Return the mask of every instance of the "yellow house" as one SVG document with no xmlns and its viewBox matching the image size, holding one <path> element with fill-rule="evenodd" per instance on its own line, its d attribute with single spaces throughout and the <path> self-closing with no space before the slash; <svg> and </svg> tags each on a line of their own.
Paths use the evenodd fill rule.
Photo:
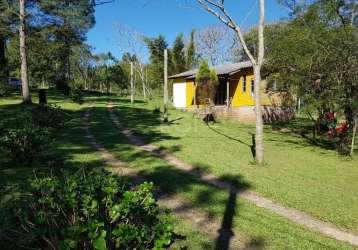
<svg viewBox="0 0 358 250">
<path fill-rule="evenodd" d="M 253 68 L 251 62 L 247 61 L 231 64 L 222 65 L 214 67 L 219 79 L 219 83 L 217 87 L 214 102 L 217 110 L 226 113 L 230 110 L 230 113 L 237 114 L 237 117 L 244 121 L 251 121 L 255 118 L 254 83 Z M 196 107 L 196 86 L 195 77 L 198 70 L 196 69 L 176 74 L 168 78 L 173 80 L 173 103 L 176 108 L 185 109 L 190 109 Z M 279 95 L 266 90 L 267 82 L 263 80 L 260 87 L 261 95 L 261 103 L 264 110 L 270 110 L 271 108 L 280 106 L 280 100 Z"/>
</svg>

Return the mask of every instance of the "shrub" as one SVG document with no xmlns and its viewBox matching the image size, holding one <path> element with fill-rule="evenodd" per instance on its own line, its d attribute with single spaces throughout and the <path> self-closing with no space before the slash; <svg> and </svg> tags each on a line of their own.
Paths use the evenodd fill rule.
<svg viewBox="0 0 358 250">
<path fill-rule="evenodd" d="M 52 128 L 59 128 L 64 126 L 66 119 L 65 112 L 59 107 L 55 105 L 36 105 L 25 109 L 22 113 L 17 116 L 5 119 L 0 122 L 0 147 L 6 152 L 8 157 L 12 160 L 13 163 L 20 163 L 27 165 L 45 155 L 44 153 L 49 151 L 48 143 L 53 134 Z"/>
<path fill-rule="evenodd" d="M 199 69 L 196 75 L 196 79 L 195 79 L 198 84 L 197 89 L 197 104 L 206 104 L 208 99 L 211 105 L 214 101 L 214 99 L 216 91 L 216 86 L 217 86 L 219 82 L 217 74 L 215 70 L 210 68 L 207 62 L 206 61 L 202 61 L 199 66 Z"/>
<path fill-rule="evenodd" d="M 0 210 L 7 212 L 0 217 L 0 241 L 12 244 L 14 248 L 21 247 L 43 249 L 158 249 L 163 249 L 171 243 L 173 232 L 173 225 L 168 215 L 161 212 L 152 194 L 152 183 L 145 183 L 132 187 L 122 179 L 103 170 L 81 170 L 77 173 L 63 172 L 30 180 L 28 185 L 15 192 L 8 192 Z"/>
<path fill-rule="evenodd" d="M 2 80 L 1 78 L 0 81 L 0 97 L 8 96 L 10 93 L 11 92 L 11 88 L 7 82 Z"/>
<path fill-rule="evenodd" d="M 350 135 L 349 130 L 343 133 L 338 135 L 338 139 L 336 145 L 338 153 L 341 155 L 347 156 L 350 155 L 352 138 Z"/>
<path fill-rule="evenodd" d="M 48 132 L 46 130 L 27 125 L 25 127 L 17 129 L 11 129 L 4 132 L 0 140 L 0 145 L 4 150 L 12 161 L 16 163 L 21 163 L 27 165 L 32 162 L 35 158 L 39 156 L 43 148 L 46 144 L 48 136 Z"/>
<path fill-rule="evenodd" d="M 71 96 L 70 94 L 72 101 L 74 101 L 75 103 L 82 104 L 84 103 L 84 96 L 82 90 L 79 88 L 74 88 L 72 89 L 71 90 Z"/>
<path fill-rule="evenodd" d="M 161 112 L 159 107 L 155 107 L 153 110 L 153 114 L 160 114 Z"/>
<path fill-rule="evenodd" d="M 31 121 L 35 126 L 42 127 L 46 127 L 59 128 L 63 127 L 63 126 L 65 122 L 65 113 L 59 106 L 55 105 L 51 104 L 53 105 L 37 105 L 31 110 L 31 114 L 29 114 Z"/>
</svg>

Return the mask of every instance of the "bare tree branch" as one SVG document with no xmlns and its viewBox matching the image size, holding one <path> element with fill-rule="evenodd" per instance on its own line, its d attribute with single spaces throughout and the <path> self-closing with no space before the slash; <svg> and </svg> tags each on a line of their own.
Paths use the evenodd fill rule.
<svg viewBox="0 0 358 250">
<path fill-rule="evenodd" d="M 242 33 L 241 29 L 236 23 L 228 12 L 225 8 L 223 0 L 219 3 L 214 1 L 215 0 L 198 0 L 196 1 L 204 7 L 207 11 L 217 17 L 219 20 L 232 29 L 236 32 L 238 36 L 242 46 L 245 52 L 249 58 L 252 63 L 253 64 L 257 64 L 257 61 L 249 50 Z M 221 14 L 217 11 L 214 10 L 210 5 L 218 9 L 223 14 Z"/>
<path fill-rule="evenodd" d="M 197 0 L 198 3 L 201 4 L 204 9 L 216 17 L 222 22 L 237 33 L 242 46 L 246 54 L 250 60 L 253 65 L 254 81 L 254 93 L 255 105 L 256 123 L 255 146 L 255 151 L 256 163 L 261 166 L 264 162 L 264 154 L 263 131 L 263 120 L 262 113 L 260 88 L 261 84 L 261 68 L 263 63 L 264 55 L 264 15 L 265 13 L 264 0 L 260 0 L 260 14 L 258 28 L 258 55 L 256 60 L 253 54 L 249 50 L 246 43 L 243 35 L 241 31 L 241 27 L 237 24 L 227 10 L 224 5 L 224 0 Z"/>
</svg>

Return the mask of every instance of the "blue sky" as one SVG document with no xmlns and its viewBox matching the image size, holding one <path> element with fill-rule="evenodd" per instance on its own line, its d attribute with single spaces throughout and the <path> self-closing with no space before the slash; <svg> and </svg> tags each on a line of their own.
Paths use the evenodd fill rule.
<svg viewBox="0 0 358 250">
<path fill-rule="evenodd" d="M 115 23 L 119 23 L 131 26 L 139 32 L 150 37 L 154 37 L 160 34 L 164 35 L 170 46 L 177 34 L 181 32 L 187 34 L 194 28 L 198 29 L 206 26 L 219 24 L 218 20 L 208 13 L 197 4 L 195 0 L 116 0 L 116 2 L 108 4 L 102 5 L 96 7 L 96 26 L 92 28 L 88 34 L 88 44 L 94 48 L 94 52 L 98 53 L 103 52 L 103 53 L 110 52 L 119 58 L 121 53 L 118 47 L 118 35 L 115 28 Z M 245 29 L 251 27 L 257 23 L 258 9 L 258 0 L 227 0 L 226 4 L 230 12 L 235 18 L 238 23 L 242 24 Z M 266 0 L 266 22 L 274 22 L 287 17 L 287 12 L 283 7 L 279 5 L 277 0 Z"/>
</svg>

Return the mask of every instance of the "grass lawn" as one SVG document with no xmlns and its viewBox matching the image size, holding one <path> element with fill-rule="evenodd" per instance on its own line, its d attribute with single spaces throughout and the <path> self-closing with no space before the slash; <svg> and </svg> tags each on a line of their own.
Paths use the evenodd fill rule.
<svg viewBox="0 0 358 250">
<path fill-rule="evenodd" d="M 150 142 L 167 149 L 181 159 L 218 176 L 228 176 L 239 178 L 241 182 L 245 182 L 250 188 L 267 197 L 287 206 L 296 208 L 311 214 L 319 219 L 330 222 L 343 229 L 358 233 L 358 157 L 349 158 L 340 156 L 333 150 L 313 145 L 306 139 L 300 136 L 277 131 L 267 126 L 265 130 L 265 160 L 267 165 L 263 167 L 258 167 L 253 164 L 253 156 L 251 151 L 253 126 L 241 124 L 233 121 L 221 121 L 215 124 L 208 126 L 199 119 L 193 117 L 193 114 L 171 109 L 169 117 L 169 125 L 161 123 L 161 116 L 152 112 L 155 104 L 138 102 L 133 107 L 126 101 L 113 100 L 118 106 L 117 111 L 123 123 Z"/>
<path fill-rule="evenodd" d="M 0 196 L 2 193 L 2 189 L 9 185 L 16 185 L 21 184 L 27 179 L 33 176 L 34 171 L 38 172 L 48 172 L 63 168 L 94 167 L 103 168 L 107 167 L 98 152 L 88 145 L 84 137 L 84 132 L 82 128 L 82 119 L 84 112 L 88 107 L 89 103 L 83 105 L 79 105 L 61 96 L 48 94 L 48 99 L 49 103 L 59 105 L 67 112 L 70 117 L 69 121 L 65 128 L 57 131 L 55 139 L 50 147 L 52 156 L 50 164 L 41 164 L 34 163 L 31 167 L 15 166 L 11 165 L 0 150 Z M 172 245 L 171 249 L 181 249 L 185 247 L 192 249 L 208 249 L 212 248 L 214 243 L 203 234 L 195 230 L 186 222 L 178 218 L 174 217 L 176 234 L 186 236 L 182 239 L 177 241 Z M 9 98 L 0 98 L 0 122 L 4 119 L 6 119 L 22 112 L 30 107 L 21 104 L 21 98 L 17 96 Z M 32 99 L 36 104 L 37 100 L 35 94 Z"/>
<path fill-rule="evenodd" d="M 129 163 L 130 166 L 139 170 L 149 179 L 172 195 L 176 195 L 186 200 L 205 213 L 210 217 L 220 220 L 229 215 L 232 220 L 234 233 L 239 234 L 248 249 L 354 249 L 353 247 L 322 236 L 318 233 L 313 232 L 304 227 L 299 226 L 264 209 L 259 208 L 244 200 L 239 197 L 232 197 L 225 191 L 215 188 L 197 180 L 196 178 L 169 165 L 164 161 L 147 153 L 140 149 L 130 145 L 124 136 L 119 133 L 117 128 L 113 127 L 104 103 L 98 103 L 92 108 L 91 115 L 91 130 L 97 139 L 118 158 Z M 152 131 L 156 138 L 156 142 L 170 140 L 168 134 L 161 131 L 156 132 Z M 246 182 L 240 175 L 231 174 L 226 176 L 232 178 L 240 178 L 240 182 L 243 186 L 250 187 L 250 182 Z M 141 115 L 137 115 L 137 125 L 131 124 L 133 129 L 141 124 L 144 111 L 138 111 Z M 180 152 L 180 146 L 174 145 L 170 148 L 177 153 Z M 120 108 L 126 107 L 121 104 Z M 208 246 L 203 249 L 210 249 Z"/>
<path fill-rule="evenodd" d="M 267 167 L 254 167 L 250 148 L 252 127 L 228 121 L 224 121 L 208 127 L 190 114 L 170 109 L 170 125 L 162 125 L 158 114 L 151 112 L 156 104 L 137 103 L 133 108 L 127 101 L 112 97 L 89 97 L 87 102 L 81 106 L 56 95 L 49 95 L 49 102 L 58 104 L 65 109 L 71 118 L 65 129 L 58 130 L 52 148 L 56 167 L 107 167 L 101 158 L 100 154 L 88 145 L 84 138 L 81 119 L 86 109 L 92 104 L 91 129 L 97 139 L 117 157 L 129 163 L 131 167 L 139 169 L 145 176 L 170 194 L 181 197 L 209 216 L 220 221 L 225 217 L 231 219 L 233 231 L 242 239 L 244 249 L 355 249 L 351 246 L 323 236 L 291 222 L 264 209 L 259 208 L 244 200 L 201 182 L 189 174 L 176 169 L 165 162 L 133 146 L 112 126 L 106 104 L 110 98 L 120 105 L 116 110 L 125 124 L 143 136 L 148 141 L 164 147 L 182 159 L 189 162 L 206 171 L 228 178 L 238 180 L 243 187 L 253 189 L 268 197 L 310 213 L 353 231 L 357 230 L 357 199 L 354 195 L 358 189 L 353 179 L 357 176 L 357 158 L 349 159 L 338 157 L 335 152 L 311 146 L 301 138 L 275 132 L 268 128 L 266 132 L 266 155 Z M 214 249 L 216 244 L 221 244 L 220 240 L 214 241 L 193 228 L 190 223 L 175 217 L 177 234 L 187 236 L 173 245 L 171 249 Z M 31 167 L 10 166 L 0 154 L 0 185 L 20 183 L 33 174 L 33 170 L 42 171 L 50 171 L 50 167 L 35 165 Z M 0 109 L 1 119 L 23 111 L 26 107 L 19 104 L 21 100 L 17 97 L 0 99 Z"/>
</svg>

